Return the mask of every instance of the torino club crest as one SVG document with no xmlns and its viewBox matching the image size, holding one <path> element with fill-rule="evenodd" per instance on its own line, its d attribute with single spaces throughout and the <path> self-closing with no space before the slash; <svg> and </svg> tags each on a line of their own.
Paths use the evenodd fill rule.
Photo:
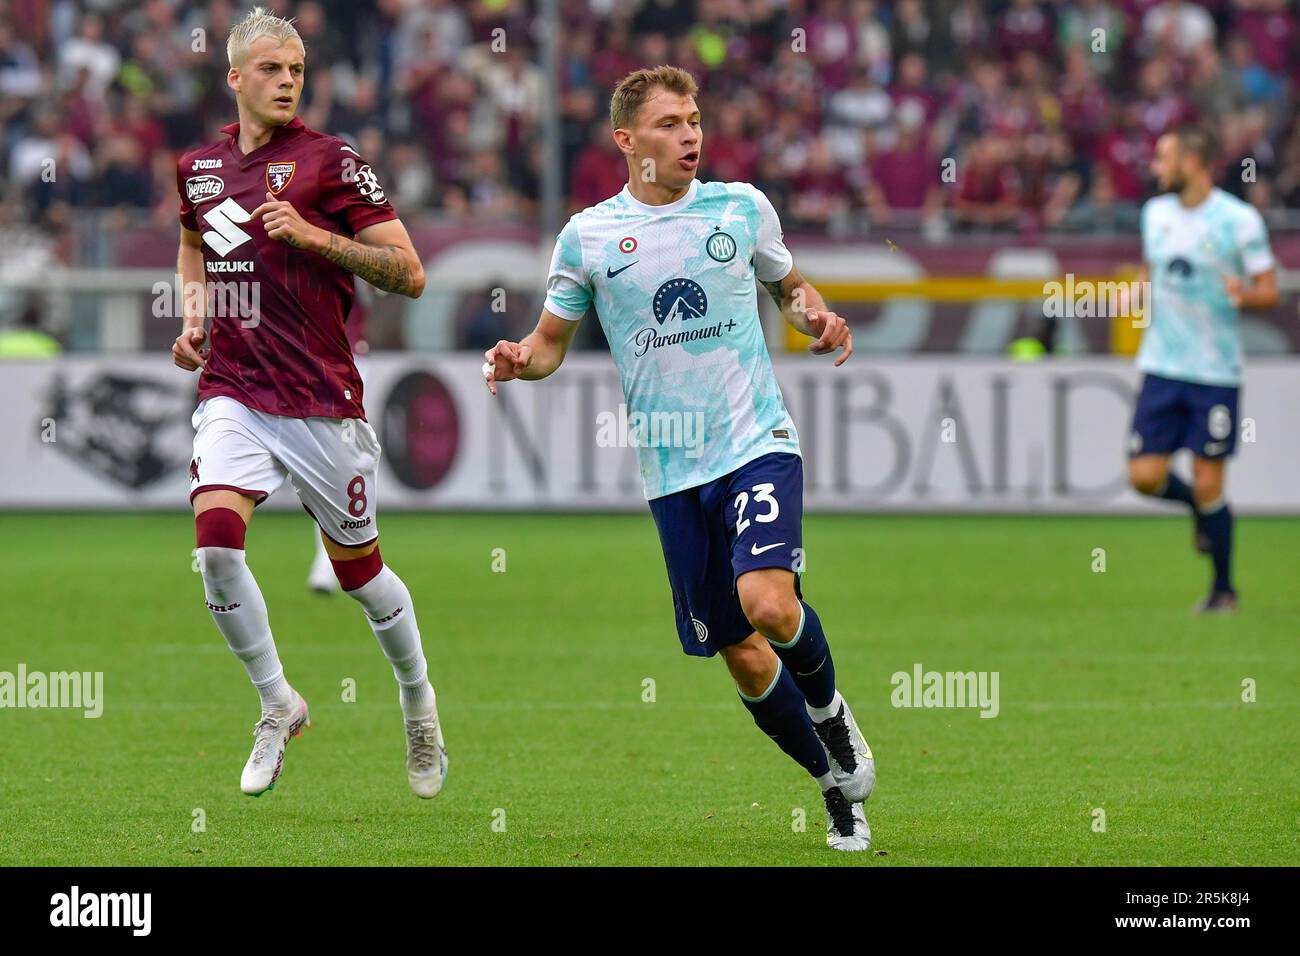
<svg viewBox="0 0 1300 956">
<path fill-rule="evenodd" d="M 280 162 L 278 163 L 268 163 L 266 170 L 266 182 L 270 192 L 277 195 L 289 184 L 293 177 L 297 162 Z"/>
</svg>

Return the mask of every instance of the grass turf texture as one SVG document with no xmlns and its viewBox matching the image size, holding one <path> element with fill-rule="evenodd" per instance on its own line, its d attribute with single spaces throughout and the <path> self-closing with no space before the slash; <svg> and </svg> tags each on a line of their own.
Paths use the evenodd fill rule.
<svg viewBox="0 0 1300 956">
<path fill-rule="evenodd" d="M 880 780 L 867 806 L 876 844 L 870 854 L 838 854 L 824 847 L 824 815 L 814 785 L 754 727 L 720 664 L 681 655 L 653 523 L 648 516 L 399 515 L 383 519 L 383 552 L 414 593 L 451 756 L 447 789 L 428 803 L 408 792 L 396 685 L 358 608 L 346 597 L 321 598 L 305 590 L 311 527 L 301 515 L 259 513 L 249 533 L 250 563 L 263 588 L 287 675 L 309 700 L 314 726 L 291 744 L 275 791 L 252 801 L 237 790 L 257 714 L 256 697 L 203 607 L 200 578 L 191 570 L 192 523 L 185 515 L 0 515 L 0 671 L 104 671 L 104 716 L 92 721 L 71 710 L 0 710 L 0 864 L 821 864 L 1299 864 L 1296 793 L 1300 691 L 1295 570 L 1300 560 L 1300 520 L 1242 519 L 1238 530 L 1241 615 L 1197 620 L 1188 611 L 1207 583 L 1208 565 L 1193 554 L 1185 518 L 809 517 L 805 590 L 828 628 L 840 681 L 876 754 Z M 893 708 L 890 676 L 919 662 L 927 669 L 1000 672 L 1000 715 L 982 720 L 976 710 Z M 1241 701 L 1245 677 L 1258 681 L 1258 702 Z M 492 549 L 505 548 L 507 572 L 492 573 Z M 1092 573 L 1093 548 L 1106 549 L 1106 573 Z M 341 701 L 344 679 L 356 680 L 356 703 Z M 807 832 L 792 831 L 797 807 L 807 812 Z M 643 702 L 643 679 L 655 680 L 655 703 Z M 1105 810 L 1105 832 L 1093 832 L 1093 808 Z M 205 811 L 206 832 L 193 832 L 196 807 Z"/>
</svg>

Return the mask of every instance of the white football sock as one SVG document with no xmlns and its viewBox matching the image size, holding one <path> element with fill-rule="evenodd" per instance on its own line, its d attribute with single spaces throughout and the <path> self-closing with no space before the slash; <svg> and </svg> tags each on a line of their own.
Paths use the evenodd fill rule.
<svg viewBox="0 0 1300 956">
<path fill-rule="evenodd" d="M 427 666 L 409 591 L 399 577 L 385 565 L 375 577 L 360 588 L 344 592 L 361 604 L 384 654 L 390 662 L 400 687 L 400 702 L 404 716 L 409 719 L 427 717 L 434 709 L 434 694 L 427 675 Z"/>
<path fill-rule="evenodd" d="M 843 702 L 841 695 L 837 689 L 832 699 L 826 707 L 818 708 L 811 705 L 806 705 L 811 719 L 816 723 L 821 723 L 837 715 Z"/>
<path fill-rule="evenodd" d="M 244 665 L 259 694 L 264 711 L 285 712 L 291 704 L 291 689 L 284 677 L 270 628 L 267 610 L 262 594 L 246 563 L 244 550 L 218 547 L 202 547 L 197 552 L 204 583 L 206 600 L 215 622 L 234 654 Z"/>
</svg>

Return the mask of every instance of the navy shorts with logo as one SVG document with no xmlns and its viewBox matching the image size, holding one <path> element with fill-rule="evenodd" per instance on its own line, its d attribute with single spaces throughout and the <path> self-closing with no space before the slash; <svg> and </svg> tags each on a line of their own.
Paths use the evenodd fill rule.
<svg viewBox="0 0 1300 956">
<path fill-rule="evenodd" d="M 803 478 L 801 457 L 791 453 L 768 453 L 709 483 L 650 500 L 649 505 L 659 532 L 673 598 L 678 632 L 685 654 L 707 657 L 748 637 L 754 630 L 743 613 L 734 582 L 743 573 L 762 568 L 778 567 L 796 571 L 795 586 L 799 594 L 798 572 L 803 570 L 802 532 Z"/>
<path fill-rule="evenodd" d="M 1129 450 L 1130 457 L 1146 454 L 1171 454 L 1182 448 L 1190 449 L 1196 456 L 1208 459 L 1225 458 L 1236 449 L 1239 388 L 1234 386 L 1219 386 L 1170 379 L 1147 373 L 1144 378 L 1136 403 Z"/>
</svg>

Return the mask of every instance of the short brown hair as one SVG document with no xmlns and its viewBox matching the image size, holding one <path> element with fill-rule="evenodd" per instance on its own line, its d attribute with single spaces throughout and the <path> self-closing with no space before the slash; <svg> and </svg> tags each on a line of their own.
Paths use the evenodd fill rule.
<svg viewBox="0 0 1300 956">
<path fill-rule="evenodd" d="M 1218 146 L 1216 137 L 1208 128 L 1199 125 L 1187 124 L 1171 130 L 1177 139 L 1181 151 L 1196 156 L 1204 168 L 1213 171 L 1217 158 Z"/>
<path fill-rule="evenodd" d="M 630 127 L 635 120 L 639 109 L 656 89 L 661 88 L 680 95 L 694 97 L 698 91 L 697 83 L 691 74 L 685 70 L 671 65 L 661 65 L 654 68 L 637 70 L 623 78 L 614 91 L 610 103 L 610 118 L 614 129 Z"/>
</svg>

